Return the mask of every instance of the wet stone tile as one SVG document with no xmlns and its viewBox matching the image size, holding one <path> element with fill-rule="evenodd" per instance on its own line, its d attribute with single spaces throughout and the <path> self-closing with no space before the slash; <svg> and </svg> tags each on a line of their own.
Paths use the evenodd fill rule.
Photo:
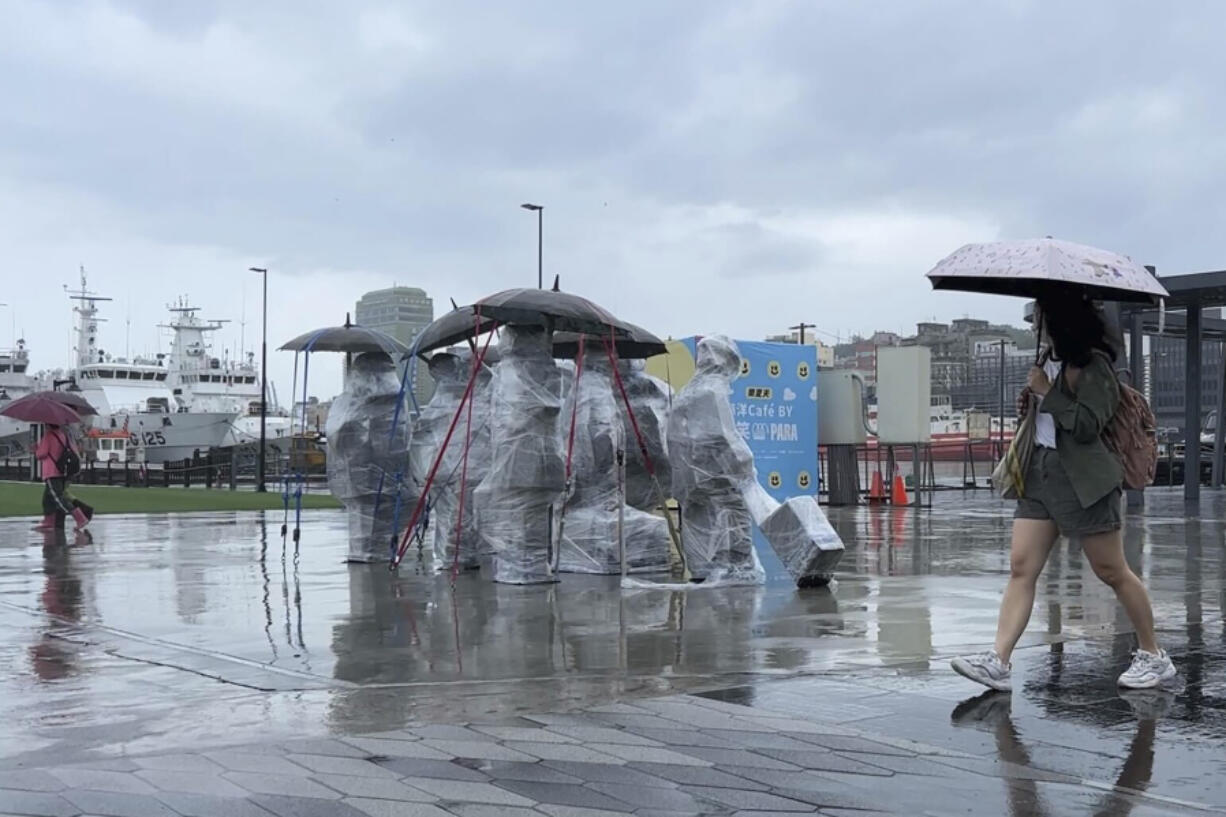
<svg viewBox="0 0 1226 817">
<path fill-rule="evenodd" d="M 561 761 L 548 761 L 545 766 L 576 778 L 583 782 L 601 782 L 640 786 L 673 787 L 673 782 L 643 770 L 627 766 Z M 701 767 L 687 767 L 673 766 L 673 768 L 703 768 Z"/>
<path fill-rule="evenodd" d="M 403 802 L 379 799 L 357 798 L 347 798 L 342 804 L 355 808 L 363 817 L 452 817 L 456 812 L 446 810 L 436 805 L 425 803 Z"/>
<path fill-rule="evenodd" d="M 747 791 L 724 788 L 696 787 L 683 787 L 682 790 L 702 800 L 721 807 L 740 810 L 749 809 L 783 812 L 813 812 L 816 808 L 811 804 L 782 796 L 776 793 L 757 791 Z"/>
<path fill-rule="evenodd" d="M 585 781 L 551 768 L 540 762 L 474 761 L 467 762 L 457 761 L 462 765 L 468 766 L 496 780 L 516 780 L 547 783 L 572 784 L 578 785 Z"/>
<path fill-rule="evenodd" d="M 489 778 L 480 772 L 459 763 L 450 761 L 426 760 L 407 758 L 395 758 L 376 762 L 379 766 L 402 777 L 414 777 L 475 782 L 486 782 Z"/>
<path fill-rule="evenodd" d="M 88 790 L 140 794 L 150 794 L 156 790 L 153 786 L 130 773 L 76 768 L 51 769 L 51 774 L 58 778 L 70 788 Z"/>
<path fill-rule="evenodd" d="M 159 770 L 145 770 L 134 774 L 163 792 L 181 792 L 214 795 L 225 797 L 244 797 L 247 791 L 212 772 L 194 772 Z"/>
<path fill-rule="evenodd" d="M 701 810 L 702 804 L 684 790 L 635 786 L 611 783 L 591 783 L 586 787 L 638 809 L 657 809 L 692 812 Z"/>
<path fill-rule="evenodd" d="M 530 807 L 534 804 L 532 800 L 521 796 L 507 789 L 487 783 L 453 780 L 421 778 L 406 778 L 403 782 L 411 786 L 425 791 L 445 801 L 468 802 L 494 804 L 522 807 Z M 548 784 L 528 784 L 515 781 L 500 781 L 500 786 L 523 785 L 550 785 Z"/>
<path fill-rule="evenodd" d="M 33 815 L 37 817 L 72 817 L 80 813 L 80 809 L 59 795 L 45 792 L 37 792 L 0 789 L 0 807 L 7 811 L 23 815 Z"/>
<path fill-rule="evenodd" d="M 304 778 L 252 773 L 229 772 L 224 775 L 225 779 L 240 786 L 253 794 L 284 795 L 300 799 L 307 798 L 329 800 L 340 799 L 340 794 L 308 779 Z"/>
<path fill-rule="evenodd" d="M 347 803 L 291 796 L 258 794 L 251 797 L 251 801 L 278 817 L 368 817 L 363 813 Z"/>
<path fill-rule="evenodd" d="M 433 796 L 405 785 L 396 779 L 321 774 L 314 777 L 315 781 L 348 797 L 379 798 L 393 800 L 424 802 L 431 802 L 435 800 Z"/>
<path fill-rule="evenodd" d="M 62 781 L 43 770 L 33 769 L 0 772 L 0 790 L 10 790 L 52 792 L 60 791 L 68 787 Z"/>
<path fill-rule="evenodd" d="M 287 760 L 302 766 L 316 773 L 374 777 L 393 777 L 393 773 L 375 763 L 369 761 L 364 757 L 360 759 L 356 758 L 321 755 L 304 755 L 292 754 L 287 756 Z"/>
<path fill-rule="evenodd" d="M 667 764 L 645 764 L 631 763 L 628 768 L 644 772 L 680 785 L 686 785 L 733 788 L 752 790 L 764 790 L 770 788 L 764 784 L 727 773 L 711 767 L 696 767 Z"/>
<path fill-rule="evenodd" d="M 64 797 L 85 814 L 110 815 L 117 817 L 179 817 L 170 807 L 156 798 L 147 795 L 117 792 L 95 791 L 74 791 L 64 792 Z"/>
<path fill-rule="evenodd" d="M 183 817 L 271 817 L 271 813 L 246 799 L 177 792 L 164 792 L 157 795 L 158 799 Z"/>
<path fill-rule="evenodd" d="M 628 809 L 628 804 L 623 801 L 617 800 L 588 787 L 561 784 L 539 783 L 524 781 L 499 781 L 498 785 L 532 802 L 574 806 L 584 808 L 611 810 Z"/>
</svg>

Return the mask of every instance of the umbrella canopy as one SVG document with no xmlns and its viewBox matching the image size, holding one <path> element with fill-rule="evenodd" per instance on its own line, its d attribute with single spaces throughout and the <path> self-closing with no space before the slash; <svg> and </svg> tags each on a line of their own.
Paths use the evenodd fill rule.
<svg viewBox="0 0 1226 817">
<path fill-rule="evenodd" d="M 377 330 L 352 324 L 347 315 L 345 324 L 341 326 L 321 328 L 298 336 L 282 345 L 279 349 L 306 352 L 318 352 L 322 351 L 351 353 L 376 352 L 384 352 L 394 357 L 398 357 L 408 352 L 407 346 L 387 333 Z"/>
<path fill-rule="evenodd" d="M 627 334 L 623 337 L 615 337 L 614 344 L 619 359 L 643 359 L 668 352 L 666 344 L 651 332 L 636 325 L 622 322 L 622 326 L 626 329 Z M 553 354 L 556 359 L 572 359 L 577 355 L 579 334 L 561 331 L 553 336 Z M 602 338 L 608 335 L 607 331 L 600 336 L 586 336 L 584 343 L 589 353 L 593 350 L 603 351 Z"/>
<path fill-rule="evenodd" d="M 1075 289 L 1095 299 L 1154 303 L 1169 296 L 1167 291 L 1145 267 L 1120 254 L 1071 242 L 1045 238 L 1032 240 L 1004 241 L 965 245 L 938 263 L 927 275 L 935 289 L 964 291 L 1032 297 L 1053 289 Z"/>
<path fill-rule="evenodd" d="M 72 408 L 61 401 L 50 396 L 59 393 L 49 392 L 35 392 L 13 401 L 0 410 L 0 415 L 26 422 L 59 425 L 65 425 L 82 422 L 81 416 Z"/>
<path fill-rule="evenodd" d="M 420 332 L 414 342 L 413 351 L 423 357 L 431 351 L 455 345 L 486 333 L 494 328 L 495 320 L 483 316 L 479 325 L 471 305 L 457 308 L 437 319 Z"/>
<path fill-rule="evenodd" d="M 69 391 L 43 391 L 33 393 L 43 395 L 49 399 L 57 401 L 71 408 L 81 417 L 98 415 L 97 411 L 86 399 L 77 392 Z"/>
<path fill-rule="evenodd" d="M 629 335 L 629 326 L 599 306 L 580 296 L 555 290 L 527 289 L 510 289 L 490 295 L 469 306 L 460 307 L 437 320 L 420 333 L 414 345 L 414 350 L 419 356 L 488 332 L 496 323 L 541 326 L 554 331 L 606 336 L 612 331 L 617 338 Z"/>
</svg>

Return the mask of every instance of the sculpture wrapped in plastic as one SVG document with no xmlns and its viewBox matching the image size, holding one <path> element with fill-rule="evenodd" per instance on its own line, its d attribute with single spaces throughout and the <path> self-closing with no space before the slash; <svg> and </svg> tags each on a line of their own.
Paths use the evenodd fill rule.
<svg viewBox="0 0 1226 817">
<path fill-rule="evenodd" d="M 550 560 L 555 511 L 565 486 L 564 463 L 558 421 L 561 405 L 562 374 L 552 358 L 549 335 L 539 327 L 510 325 L 502 329 L 499 364 L 495 368 L 490 387 L 491 458 L 489 471 L 475 492 L 476 519 L 481 536 L 492 553 L 491 565 L 494 581 L 523 584 L 555 580 Z"/>
<path fill-rule="evenodd" d="M 643 360 L 623 360 L 618 364 L 631 409 L 661 487 L 667 492 L 670 485 L 671 475 L 665 437 L 672 391 L 667 383 L 648 374 Z M 620 397 L 617 401 L 621 414 L 627 441 L 626 470 L 626 503 L 632 507 L 644 510 L 653 510 L 659 507 L 659 499 L 656 489 L 638 446 L 629 415 Z"/>
<path fill-rule="evenodd" d="M 489 472 L 490 454 L 489 388 L 492 369 L 483 364 L 474 384 L 470 433 L 468 409 L 462 411 L 431 486 L 430 497 L 434 567 L 440 570 L 457 565 L 461 570 L 479 567 L 483 548 L 476 521 L 474 506 L 474 490 Z M 430 357 L 429 371 L 436 385 L 434 395 L 415 422 L 411 450 L 412 474 L 417 491 L 423 488 L 472 375 L 472 355 L 466 352 L 455 354 L 443 352 Z M 459 519 L 461 482 L 465 485 L 463 520 Z M 463 459 L 466 438 L 468 443 L 468 460 L 466 470 Z M 494 355 L 486 354 L 486 362 L 493 362 Z"/>
<path fill-rule="evenodd" d="M 559 425 L 564 446 L 568 443 L 573 412 L 575 430 L 571 462 L 571 490 L 565 506 L 560 557 L 560 570 L 565 572 L 617 574 L 622 569 L 618 527 L 622 525 L 621 540 L 625 543 L 627 568 L 637 571 L 667 569 L 669 543 L 666 519 L 623 505 L 618 483 L 618 455 L 630 458 L 626 450 L 626 434 L 621 417 L 624 407 L 615 390 L 610 362 L 598 344 L 586 349 L 577 386 L 571 388 L 564 402 Z"/>
<path fill-rule="evenodd" d="M 780 504 L 759 523 L 761 531 L 788 572 L 800 587 L 824 586 L 829 583 L 844 551 L 844 543 L 833 528 L 813 496 L 805 495 L 790 498 Z"/>
<path fill-rule="evenodd" d="M 740 355 L 734 343 L 724 336 L 708 336 L 698 343 L 695 375 L 674 400 L 667 427 L 667 446 L 671 464 L 673 496 L 680 505 L 682 546 L 691 575 L 696 580 L 763 581 L 765 576 L 753 546 L 753 522 L 745 495 L 757 482 L 752 453 L 736 428 L 729 400 L 732 381 L 740 371 Z"/>
<path fill-rule="evenodd" d="M 327 471 L 329 490 L 344 506 L 348 516 L 350 543 L 348 560 L 358 562 L 386 561 L 389 557 L 389 544 L 395 535 L 394 523 L 397 507 L 406 512 L 412 508 L 417 495 L 408 472 L 410 432 L 404 408 L 397 412 L 400 401 L 400 383 L 392 358 L 382 351 L 358 354 L 352 361 L 346 374 L 344 390 L 332 403 L 326 426 L 328 444 Z"/>
</svg>

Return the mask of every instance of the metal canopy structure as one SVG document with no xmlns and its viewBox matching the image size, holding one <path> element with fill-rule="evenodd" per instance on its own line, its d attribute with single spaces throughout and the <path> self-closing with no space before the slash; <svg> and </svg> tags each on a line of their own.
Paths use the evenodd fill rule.
<svg viewBox="0 0 1226 817">
<path fill-rule="evenodd" d="M 1165 303 L 1166 310 L 1182 309 L 1184 314 L 1166 314 L 1163 320 L 1153 308 L 1121 304 L 1117 306 L 1121 327 L 1128 330 L 1130 338 L 1129 351 L 1130 365 L 1137 388 L 1143 388 L 1143 338 L 1145 334 L 1184 337 L 1186 345 L 1185 382 L 1184 476 L 1184 498 L 1190 502 L 1198 501 L 1200 495 L 1202 371 L 1202 344 L 1205 339 L 1226 341 L 1226 321 L 1204 318 L 1203 309 L 1226 306 L 1226 270 L 1157 277 L 1170 294 Z M 1212 485 L 1220 487 L 1226 480 L 1226 450 L 1222 418 L 1226 413 L 1226 356 L 1224 354 L 1217 398 L 1217 416 L 1212 463 Z"/>
</svg>

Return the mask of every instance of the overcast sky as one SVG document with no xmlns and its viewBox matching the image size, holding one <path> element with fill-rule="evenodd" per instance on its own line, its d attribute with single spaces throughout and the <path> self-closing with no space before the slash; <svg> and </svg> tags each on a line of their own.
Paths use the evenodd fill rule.
<svg viewBox="0 0 1226 817">
<path fill-rule="evenodd" d="M 395 283 L 422 286 L 441 306 L 536 280 L 536 223 L 520 202 L 544 203 L 545 275 L 664 336 L 719 332 L 754 339 L 804 319 L 828 335 L 914 328 L 915 321 L 969 314 L 1018 323 L 1018 300 L 931 292 L 923 273 L 964 242 L 1049 234 L 1119 250 L 1170 274 L 1224 268 L 1225 52 L 1220 46 L 1226 7 L 1213 2 L 746 2 L 460 2 L 56 2 L 0 0 L 0 302 L 0 346 L 9 346 L 14 318 L 40 369 L 68 363 L 71 314 L 63 288 L 85 264 L 92 288 L 110 296 L 102 347 L 116 353 L 155 351 L 166 304 L 185 294 L 211 317 L 232 319 L 217 346 L 237 349 L 245 303 L 247 348 L 258 349 L 259 280 L 246 268 L 267 265 L 270 275 L 269 343 L 342 319 L 362 291 Z M 327 397 L 339 388 L 339 364 L 314 363 L 312 392 Z M 292 355 L 271 352 L 270 369 L 282 395 L 288 394 Z"/>
</svg>

